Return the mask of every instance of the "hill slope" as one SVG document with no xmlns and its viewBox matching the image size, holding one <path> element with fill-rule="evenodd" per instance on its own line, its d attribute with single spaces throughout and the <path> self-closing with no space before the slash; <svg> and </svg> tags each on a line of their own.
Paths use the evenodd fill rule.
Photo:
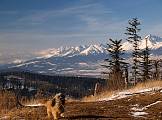
<svg viewBox="0 0 162 120">
<path fill-rule="evenodd" d="M 113 97 L 113 99 L 110 99 L 110 97 L 91 102 L 84 102 L 80 101 L 66 102 L 65 113 L 65 117 L 61 119 L 64 120 L 74 119 L 81 120 L 93 120 L 97 119 L 102 120 L 161 120 L 162 118 L 162 91 L 160 87 L 154 87 L 156 88 L 143 89 L 133 92 L 125 93 L 127 92 L 120 92 L 116 94 L 112 94 L 113 96 L 117 96 L 118 94 L 118 98 Z M 9 113 L 5 115 L 0 117 L 0 119 L 4 118 L 8 119 L 12 118 L 17 119 L 22 119 L 31 120 L 38 119 L 47 120 L 47 116 L 45 107 L 41 107 L 39 106 L 34 108 L 30 108 L 12 109 Z M 126 95 L 123 97 L 121 96 Z"/>
<path fill-rule="evenodd" d="M 56 74 L 73 75 L 92 76 L 98 77 L 101 75 L 101 71 L 104 71 L 101 65 L 104 59 L 109 57 L 107 53 L 107 49 L 106 45 L 101 44 L 99 45 L 80 46 L 74 47 L 61 47 L 57 49 L 55 49 L 55 48 L 42 51 L 41 50 L 38 54 L 42 57 L 38 57 L 21 63 L 9 65 L 13 68 L 18 68 L 46 74 Z M 146 44 L 146 39 L 148 44 L 148 45 L 151 50 L 152 56 L 158 56 L 162 55 L 162 38 L 155 36 L 151 35 L 147 35 L 139 44 L 141 49 L 145 48 Z M 125 54 L 123 57 L 129 60 L 130 56 L 130 52 L 133 48 L 131 44 L 127 42 L 123 43 L 123 49 L 126 50 Z"/>
</svg>

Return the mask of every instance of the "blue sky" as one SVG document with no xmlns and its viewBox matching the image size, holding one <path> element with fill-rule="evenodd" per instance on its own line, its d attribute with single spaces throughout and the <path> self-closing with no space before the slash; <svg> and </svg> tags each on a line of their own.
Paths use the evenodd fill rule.
<svg viewBox="0 0 162 120">
<path fill-rule="evenodd" d="M 84 44 L 106 43 L 109 38 L 119 39 L 123 38 L 124 39 L 127 37 L 124 35 L 125 29 L 128 26 L 127 21 L 133 17 L 137 17 L 142 22 L 140 35 L 144 36 L 148 34 L 152 34 L 162 36 L 162 13 L 161 15 L 162 7 L 162 0 L 0 0 L 0 53 L 4 51 L 13 51 L 11 52 L 23 51 L 30 52 L 44 49 L 57 47 L 64 46 L 70 46 Z"/>
</svg>

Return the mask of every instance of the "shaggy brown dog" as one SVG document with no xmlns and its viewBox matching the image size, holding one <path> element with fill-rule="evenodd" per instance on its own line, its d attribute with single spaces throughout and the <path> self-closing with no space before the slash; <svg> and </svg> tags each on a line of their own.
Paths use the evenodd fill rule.
<svg viewBox="0 0 162 120">
<path fill-rule="evenodd" d="M 64 112 L 65 98 L 65 97 L 62 93 L 58 93 L 58 95 L 57 93 L 53 99 L 48 101 L 44 104 L 47 108 L 48 119 L 49 118 L 51 118 L 51 114 L 53 116 L 54 120 L 56 120 L 61 117 L 64 117 L 62 116 L 63 114 L 62 113 Z"/>
<path fill-rule="evenodd" d="M 48 118 L 50 119 L 52 114 L 52 117 L 53 115 L 54 120 L 58 120 L 58 118 L 63 117 L 64 108 L 65 106 L 64 107 L 65 103 L 65 96 L 61 93 L 59 93 L 55 95 L 52 100 L 45 101 L 47 100 L 40 101 L 40 104 L 38 105 L 33 105 L 35 106 L 31 105 L 25 105 L 21 104 L 21 101 L 20 103 L 18 96 L 17 99 L 17 103 L 22 107 L 34 107 L 45 106 L 47 109 Z"/>
</svg>

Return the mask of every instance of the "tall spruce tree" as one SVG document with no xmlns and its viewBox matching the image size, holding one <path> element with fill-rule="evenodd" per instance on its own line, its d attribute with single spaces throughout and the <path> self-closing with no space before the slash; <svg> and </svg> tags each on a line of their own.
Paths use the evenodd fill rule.
<svg viewBox="0 0 162 120">
<path fill-rule="evenodd" d="M 145 39 L 146 43 L 145 42 L 146 46 L 144 50 L 142 50 L 141 59 L 142 57 L 142 59 L 140 63 L 141 63 L 141 68 L 142 72 L 141 76 L 142 74 L 142 81 L 144 82 L 150 79 L 151 77 L 151 72 L 152 66 L 151 68 L 152 64 L 151 66 L 150 55 L 149 51 L 150 53 L 150 51 L 147 44 L 147 39 Z"/>
<path fill-rule="evenodd" d="M 137 81 L 140 77 L 140 71 L 139 67 L 140 63 L 139 61 L 140 53 L 139 46 L 139 42 L 141 39 L 141 38 L 138 34 L 138 32 L 141 30 L 137 27 L 141 24 L 140 23 L 137 18 L 133 18 L 133 19 L 128 21 L 129 25 L 130 26 L 126 28 L 126 31 L 128 31 L 124 34 L 128 35 L 127 41 L 131 43 L 132 44 L 134 49 L 133 50 L 132 55 L 133 59 L 132 72 L 132 76 L 136 85 Z"/>
<path fill-rule="evenodd" d="M 110 39 L 109 38 L 110 42 L 110 43 L 106 45 L 108 45 L 108 49 L 107 49 L 109 53 L 110 58 L 109 59 L 105 59 L 105 61 L 109 64 L 107 65 L 102 65 L 105 67 L 109 69 L 110 70 L 109 73 L 108 85 L 110 89 L 120 89 L 125 87 L 125 80 L 122 75 L 123 75 L 123 69 L 126 64 L 123 60 L 125 60 L 122 57 L 123 53 L 124 55 L 123 51 L 125 50 L 122 49 L 122 45 L 121 44 L 122 40 L 114 40 Z"/>
<path fill-rule="evenodd" d="M 160 69 L 162 66 L 161 67 L 162 59 L 157 59 L 159 58 L 152 60 L 151 61 L 151 62 L 155 70 L 154 71 L 152 75 L 153 79 L 158 80 L 162 79 L 160 73 Z"/>
</svg>

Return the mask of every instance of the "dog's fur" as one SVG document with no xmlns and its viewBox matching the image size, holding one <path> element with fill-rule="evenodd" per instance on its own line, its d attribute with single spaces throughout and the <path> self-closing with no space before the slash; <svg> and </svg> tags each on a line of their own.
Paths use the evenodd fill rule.
<svg viewBox="0 0 162 120">
<path fill-rule="evenodd" d="M 53 116 L 54 120 L 56 120 L 61 117 L 63 117 L 62 114 L 63 116 L 65 101 L 65 96 L 61 93 L 59 93 L 55 95 L 52 100 L 48 100 L 45 104 L 45 105 L 47 108 L 48 119 L 49 118 L 51 118 L 51 114 Z"/>
<path fill-rule="evenodd" d="M 49 100 L 45 101 L 47 100 L 40 101 L 41 105 L 41 106 L 45 106 L 47 109 L 47 114 L 49 119 L 51 118 L 51 114 L 53 116 L 54 120 L 58 120 L 58 118 L 63 117 L 63 115 L 65 104 L 65 96 L 61 93 L 59 93 L 55 95 L 52 99 L 53 100 Z M 34 106 L 26 106 L 20 103 L 22 102 L 19 101 L 19 97 L 17 95 L 16 100 L 17 98 L 17 104 L 21 106 L 22 107 L 34 107 Z M 39 107 L 40 106 L 36 106 L 35 107 Z"/>
</svg>

